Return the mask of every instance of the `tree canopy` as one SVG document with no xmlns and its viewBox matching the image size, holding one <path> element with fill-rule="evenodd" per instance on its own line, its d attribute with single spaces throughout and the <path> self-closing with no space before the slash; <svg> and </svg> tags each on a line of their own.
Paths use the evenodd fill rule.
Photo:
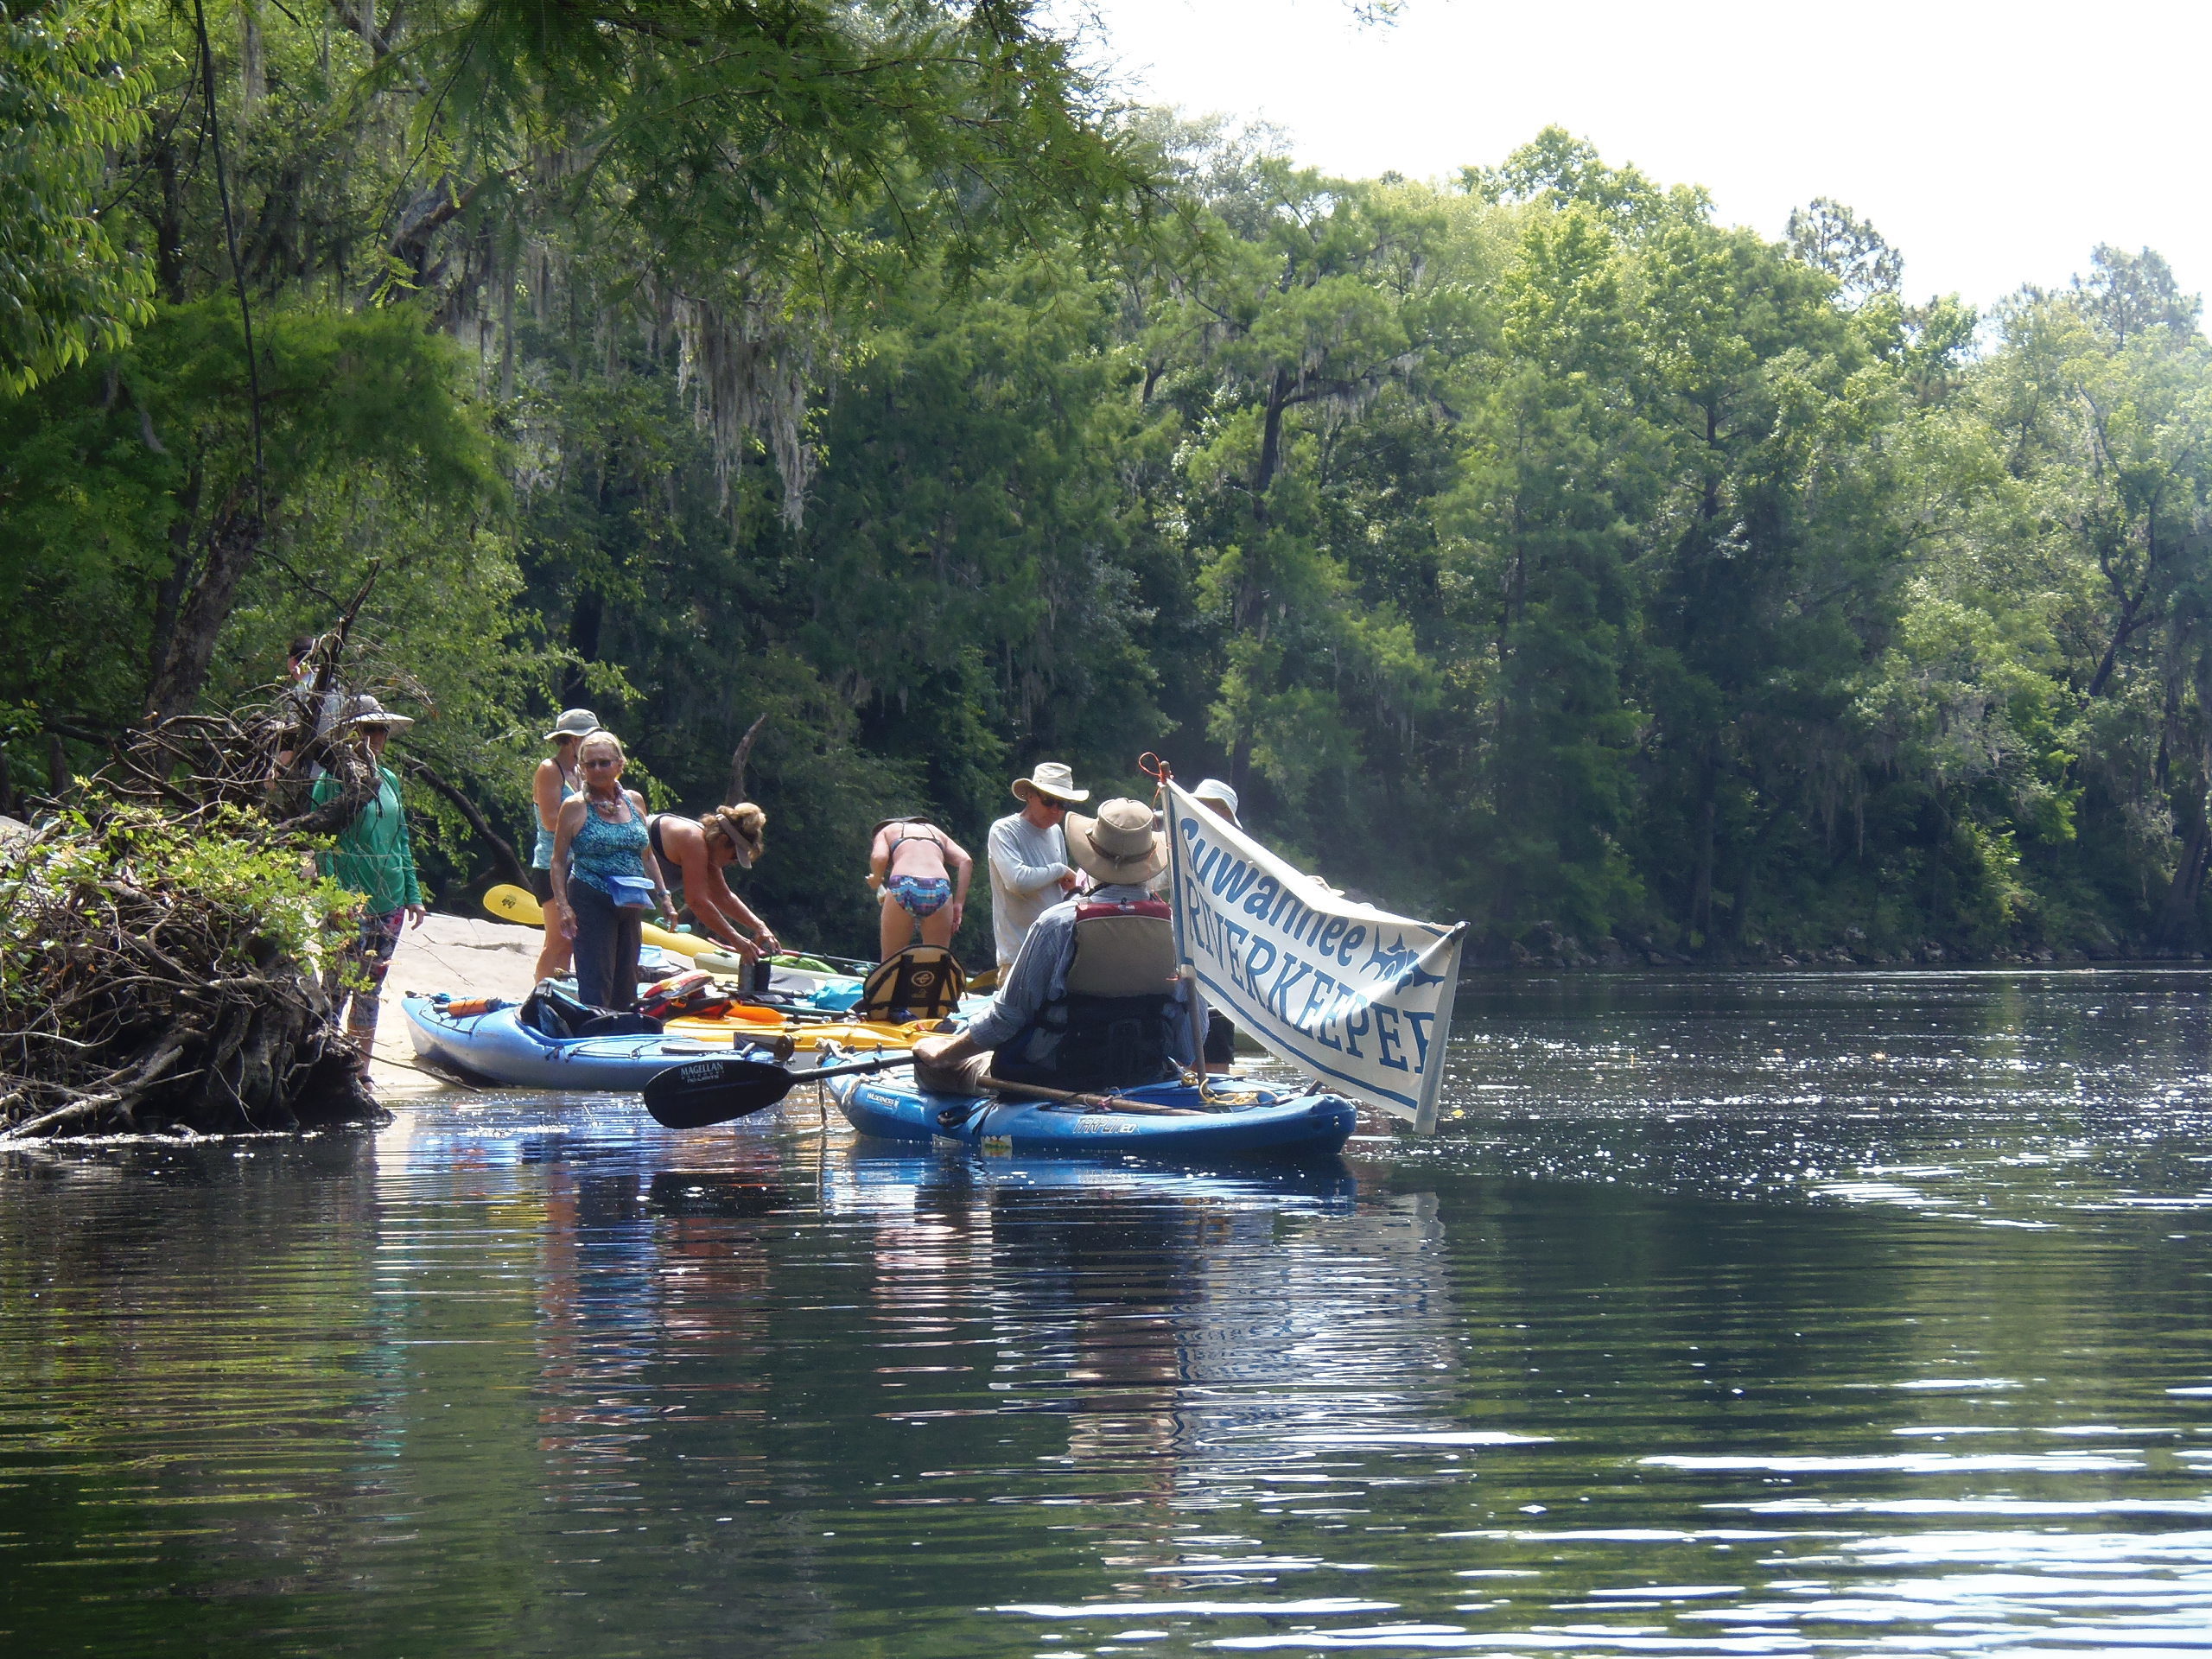
<svg viewBox="0 0 2212 1659">
<path fill-rule="evenodd" d="M 1470 918 L 1484 953 L 1682 958 L 2202 949 L 2212 841 L 2212 370 L 2196 303 L 2154 252 L 2096 248 L 2076 282 L 1974 314 L 1950 297 L 1911 298 L 1904 257 L 1846 205 L 1815 196 L 1772 240 L 1556 130 L 1446 184 L 1332 178 L 1293 164 L 1268 134 L 1120 107 L 1025 6 L 683 0 L 555 7 L 485 0 L 157 7 L 119 2 L 9 10 L 0 84 L 15 137 L 0 182 L 0 571 L 22 646 L 0 665 L 13 779 L 35 786 L 53 761 L 24 739 L 234 697 L 279 671 L 284 639 L 369 588 L 359 626 L 423 719 L 404 742 L 509 835 L 527 833 L 526 778 L 547 714 L 582 701 L 625 734 L 658 802 L 701 808 L 727 797 L 733 747 L 765 715 L 744 781 L 774 826 L 748 893 L 787 938 L 864 949 L 866 830 L 893 811 L 926 811 L 975 838 L 1033 760 L 1066 760 L 1094 790 L 1135 791 L 1143 750 L 1232 780 L 1262 836 L 1379 899 Z M 450 794 L 420 798 L 436 876 L 456 893 L 490 867 Z"/>
</svg>

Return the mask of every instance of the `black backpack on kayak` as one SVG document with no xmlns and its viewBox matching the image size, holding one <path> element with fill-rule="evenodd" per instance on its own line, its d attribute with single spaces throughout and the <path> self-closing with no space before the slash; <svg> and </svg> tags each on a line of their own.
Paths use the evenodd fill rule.
<svg viewBox="0 0 2212 1659">
<path fill-rule="evenodd" d="M 518 1021 L 524 1027 L 558 1041 L 586 1037 L 659 1034 L 664 1029 L 663 1021 L 640 1013 L 605 1010 L 585 1003 L 560 988 L 551 981 L 543 981 L 517 1010 Z"/>
</svg>

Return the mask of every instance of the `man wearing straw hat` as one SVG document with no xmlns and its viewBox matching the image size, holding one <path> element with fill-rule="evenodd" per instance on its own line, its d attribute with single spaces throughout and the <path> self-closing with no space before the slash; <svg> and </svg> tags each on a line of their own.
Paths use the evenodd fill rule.
<svg viewBox="0 0 2212 1659">
<path fill-rule="evenodd" d="M 1070 861 L 1061 823 L 1070 805 L 1088 802 L 1089 791 L 1075 788 L 1071 768 L 1058 762 L 1042 762 L 1027 777 L 1014 779 L 1010 791 L 1024 804 L 1022 810 L 996 821 L 989 830 L 988 849 L 997 963 L 1001 970 L 1014 962 L 1028 929 L 1047 908 L 1074 891 L 1078 880 Z"/>
<path fill-rule="evenodd" d="M 1065 845 L 1077 867 L 1096 884 L 1089 893 L 1051 906 L 1032 925 L 990 1006 L 958 1035 L 922 1039 L 914 1045 L 918 1081 L 927 1090 L 972 1093 L 983 1074 L 1072 1090 L 1133 1087 L 1173 1077 L 1198 1063 L 1184 984 L 1178 976 L 1169 909 L 1147 886 L 1167 864 L 1166 836 L 1153 829 L 1153 810 L 1139 800 L 1115 799 L 1103 803 L 1096 818 L 1065 816 Z"/>
</svg>

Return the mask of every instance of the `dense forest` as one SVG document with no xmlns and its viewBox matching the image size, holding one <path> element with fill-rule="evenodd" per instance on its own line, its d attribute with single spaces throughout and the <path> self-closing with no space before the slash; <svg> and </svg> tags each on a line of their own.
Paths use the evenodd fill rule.
<svg viewBox="0 0 2212 1659">
<path fill-rule="evenodd" d="M 143 715 L 236 704 L 281 675 L 289 637 L 327 626 L 361 590 L 361 661 L 412 715 L 424 871 L 455 905 L 493 866 L 460 802 L 526 840 L 528 773 L 550 714 L 581 701 L 626 736 L 658 804 L 697 809 L 724 798 L 738 739 L 764 715 L 745 783 L 770 813 L 769 850 L 746 891 L 786 939 L 851 951 L 873 938 L 864 848 L 879 817 L 928 810 L 977 846 L 1015 771 L 1054 758 L 1106 793 L 1135 790 L 1143 751 L 1232 779 L 1259 834 L 1352 890 L 1427 915 L 1467 917 L 1484 959 L 1869 960 L 2202 950 L 2212 830 L 2212 346 L 2159 257 L 2098 247 L 2068 288 L 2022 290 L 1986 314 L 1904 291 L 1901 256 L 1847 208 L 1815 196 L 1774 242 L 1557 130 L 1446 182 L 1330 178 L 1294 164 L 1271 135 L 1123 105 L 1020 1 L 424 0 L 11 0 L 0 21 L 0 568 L 2 793 L 35 797 Z"/>
</svg>

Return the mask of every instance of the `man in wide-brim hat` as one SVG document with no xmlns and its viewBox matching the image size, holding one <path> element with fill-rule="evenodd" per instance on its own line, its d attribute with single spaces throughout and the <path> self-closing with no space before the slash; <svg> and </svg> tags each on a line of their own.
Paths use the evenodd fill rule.
<svg viewBox="0 0 2212 1659">
<path fill-rule="evenodd" d="M 1052 905 L 1031 926 L 991 1005 L 957 1037 L 924 1039 L 916 1043 L 917 1077 L 926 1089 L 972 1092 L 983 1074 L 1075 1090 L 1134 1087 L 1169 1077 L 1198 1064 L 1185 986 L 1177 973 L 1169 910 L 1146 886 L 1167 866 L 1166 838 L 1153 828 L 1153 810 L 1142 802 L 1121 798 L 1103 803 L 1096 817 L 1065 816 L 1065 844 L 1075 865 L 1096 883 L 1090 893 Z"/>
<path fill-rule="evenodd" d="M 994 823 L 987 843 L 997 962 L 1001 969 L 1013 962 L 1030 926 L 1046 909 L 1072 891 L 1078 883 L 1060 826 L 1069 807 L 1089 800 L 1089 791 L 1077 788 L 1070 767 L 1059 762 L 1039 762 L 1028 776 L 1013 779 L 1010 792 L 1024 804 L 1021 810 Z"/>
</svg>

